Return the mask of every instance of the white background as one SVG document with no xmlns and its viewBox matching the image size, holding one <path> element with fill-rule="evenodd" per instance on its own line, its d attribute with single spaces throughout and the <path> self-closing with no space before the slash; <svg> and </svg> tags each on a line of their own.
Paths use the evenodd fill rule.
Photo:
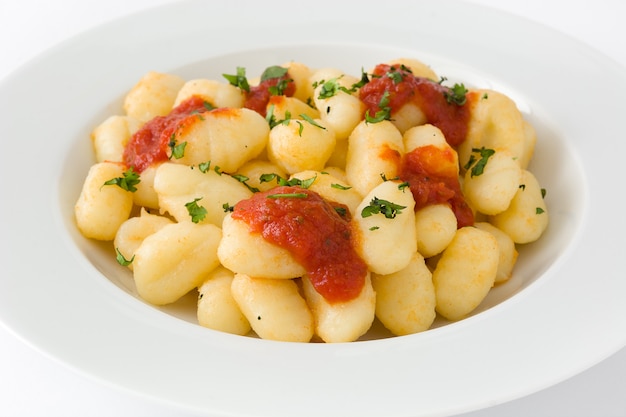
<svg viewBox="0 0 626 417">
<path fill-rule="evenodd" d="M 104 386 L 72 371 L 20 341 L 8 330 L 0 326 L 0 416 L 83 416 L 183 416 L 177 410 L 157 404 L 114 387 Z M 0 0 L 0 82 L 7 75 L 44 50 L 91 27 L 137 11 L 176 0 L 106 0 L 102 1 L 80 0 Z M 626 417 L 626 348 L 578 376 L 538 393 L 491 408 L 463 415 L 465 417 L 561 416 L 576 417 Z M 472 0 L 472 2 L 499 8 L 544 24 L 566 33 L 611 57 L 626 67 L 626 25 L 622 22 L 626 14 L 626 3 L 622 0 Z M 598 88 L 611 88 L 602 84 L 602 80 L 598 80 Z"/>
</svg>

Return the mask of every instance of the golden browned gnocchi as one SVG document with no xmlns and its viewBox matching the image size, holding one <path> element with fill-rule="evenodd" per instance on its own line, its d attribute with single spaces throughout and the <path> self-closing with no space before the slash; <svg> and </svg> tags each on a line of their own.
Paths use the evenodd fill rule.
<svg viewBox="0 0 626 417">
<path fill-rule="evenodd" d="M 196 316 L 198 324 L 212 330 L 289 342 L 350 342 L 364 338 L 376 320 L 395 336 L 427 331 L 437 320 L 457 321 L 474 313 L 494 285 L 504 285 L 515 273 L 519 246 L 538 240 L 548 226 L 548 209 L 539 180 L 528 168 L 538 139 L 535 130 L 510 98 L 498 91 L 449 85 L 427 64 L 412 58 L 398 58 L 358 74 L 331 67 L 316 68 L 294 61 L 270 67 L 248 79 L 244 66 L 220 80 L 200 76 L 187 81 L 174 74 L 149 72 L 126 94 L 120 114 L 112 115 L 95 127 L 91 135 L 95 162 L 87 174 L 74 208 L 77 228 L 86 238 L 113 242 L 113 257 L 131 272 L 139 296 L 155 306 L 175 303 L 188 293 L 197 293 Z"/>
</svg>

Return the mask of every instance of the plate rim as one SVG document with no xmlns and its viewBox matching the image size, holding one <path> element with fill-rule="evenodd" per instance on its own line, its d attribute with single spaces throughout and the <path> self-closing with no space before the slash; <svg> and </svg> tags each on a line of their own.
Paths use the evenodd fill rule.
<svg viewBox="0 0 626 417">
<path fill-rule="evenodd" d="M 21 72 L 32 72 L 38 64 L 54 58 L 55 54 L 64 49 L 69 47 L 73 44 L 79 44 L 85 40 L 95 36 L 98 33 L 105 32 L 121 24 L 127 23 L 134 20 L 141 20 L 145 16 L 149 14 L 156 14 L 165 13 L 166 9 L 170 10 L 177 10 L 182 9 L 185 5 L 194 7 L 198 7 L 202 2 L 183 2 L 173 5 L 161 6 L 151 11 L 146 14 L 142 13 L 130 16 L 117 21 L 106 24 L 92 31 L 86 33 L 66 42 L 27 64 L 15 73 L 5 79 L 3 83 L 0 83 L 0 91 L 12 80 L 18 79 Z M 555 383 L 585 369 L 589 366 L 608 356 L 615 351 L 624 346 L 624 342 L 625 338 L 623 336 L 621 346 L 618 344 L 609 349 L 608 347 L 601 355 L 596 352 L 595 358 L 584 365 L 581 364 L 577 369 L 572 369 L 569 375 L 562 374 L 557 378 L 553 378 L 552 381 L 546 381 L 544 385 Z M 20 333 L 18 329 L 10 325 L 11 320 L 16 323 L 15 318 L 7 318 L 5 309 L 0 308 L 1 315 L 0 320 L 6 323 L 9 328 L 14 330 L 21 338 L 25 339 L 28 343 L 45 352 L 48 351 L 42 347 L 41 339 L 38 339 L 31 334 L 27 336 L 26 333 Z M 342 354 L 359 355 L 364 353 L 358 352 L 358 349 L 354 349 L 350 347 L 338 347 L 332 355 Z M 472 328 L 475 322 L 477 326 L 486 321 L 493 313 L 476 316 L 466 325 Z M 86 368 L 80 362 L 89 358 L 81 358 L 79 363 L 72 363 L 66 359 L 62 361 L 77 370 L 83 370 Z M 374 342 L 375 343 L 367 342 L 373 346 L 364 348 L 365 351 L 375 350 L 379 348 L 380 343 Z M 260 343 L 254 342 L 262 350 L 266 350 L 268 345 L 277 346 L 272 343 Z M 446 334 L 452 331 L 448 329 L 437 332 L 438 337 L 442 332 L 444 337 L 452 337 Z M 472 6 L 464 5 L 469 9 L 475 9 L 482 10 L 487 9 L 479 6 Z M 548 285 L 543 283 L 534 287 L 534 291 L 539 292 L 540 288 Z M 227 337 L 219 335 L 214 337 L 217 340 L 231 339 Z M 123 306 L 130 311 L 134 311 L 136 307 L 131 305 Z M 394 349 L 403 350 L 396 345 L 400 342 L 384 343 L 394 345 Z M 89 372 L 86 374 L 95 377 L 104 381 L 108 379 L 96 376 Z M 437 413 L 443 410 L 425 410 L 429 412 Z M 481 407 L 476 401 L 471 407 Z M 525 395 L 530 392 L 523 393 L 517 392 L 517 396 Z M 522 19 L 509 17 L 509 19 L 516 20 L 524 20 Z M 314 347 L 308 348 L 307 346 L 306 350 L 319 349 Z M 460 411 L 471 411 L 472 408 L 467 409 L 465 408 Z M 171 327 L 173 333 L 180 332 Z M 504 13 L 491 11 L 490 13 L 499 14 Z M 455 411 L 450 408 L 443 412 Z M 590 210 L 596 210 L 595 207 L 591 207 Z M 577 251 L 577 248 L 572 248 L 572 251 Z M 623 77 L 625 73 L 618 73 Z M 418 4 L 425 4 L 431 2 L 426 2 Z M 60 356 L 52 356 L 58 359 Z M 85 264 L 83 267 L 89 269 Z M 193 329 L 189 331 L 196 333 Z M 483 405 L 487 403 L 483 400 Z M 2 216 L 4 219 L 9 217 Z M 437 5 L 435 9 L 439 10 Z M 3 211 L 2 214 L 8 214 Z M 283 347 L 278 349 L 282 351 Z M 503 396 L 500 401 L 504 400 Z M 50 230 L 50 226 L 49 228 L 44 230 Z M 617 252 L 616 248 L 613 252 Z M 126 314 L 130 314 L 127 310 Z M 619 72 L 616 69 L 616 74 Z M 434 332 L 432 337 L 435 337 Z M 493 401 L 488 404 L 493 404 Z M 246 410 L 241 411 L 246 413 Z M 592 178 L 590 180 L 596 180 Z M 623 228 L 623 224 L 620 226 Z M 57 224 L 55 227 L 59 227 Z M 53 228 L 51 230 L 57 230 Z M 239 345 L 237 342 L 235 345 Z M 221 411 L 226 412 L 226 410 Z"/>
</svg>

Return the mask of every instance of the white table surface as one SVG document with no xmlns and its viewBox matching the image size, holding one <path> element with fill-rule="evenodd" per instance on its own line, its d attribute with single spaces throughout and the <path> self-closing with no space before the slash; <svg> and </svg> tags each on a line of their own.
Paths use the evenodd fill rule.
<svg viewBox="0 0 626 417">
<path fill-rule="evenodd" d="M 187 416 L 174 408 L 166 407 L 115 387 L 105 386 L 73 371 L 22 342 L 0 325 L 0 416 L 78 416 L 82 417 L 99 416 Z M 94 26 L 137 11 L 176 0 L 108 0 L 95 2 L 90 0 L 0 0 L 0 80 L 36 55 L 59 42 Z M 626 417 L 626 348 L 581 374 L 535 394 L 487 409 L 462 415 L 466 417 L 560 416 L 575 417 Z M 618 0 L 472 0 L 472 2 L 499 8 L 555 28 L 601 51 L 626 67 L 626 25 L 622 23 L 626 15 L 626 2 Z"/>
</svg>

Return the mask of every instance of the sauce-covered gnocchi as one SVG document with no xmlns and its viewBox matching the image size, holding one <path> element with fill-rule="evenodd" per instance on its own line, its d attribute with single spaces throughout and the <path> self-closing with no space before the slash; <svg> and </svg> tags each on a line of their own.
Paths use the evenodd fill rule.
<svg viewBox="0 0 626 417">
<path fill-rule="evenodd" d="M 445 85 L 446 79 L 418 60 L 402 58 L 383 63 L 360 74 L 349 74 L 335 68 L 311 68 L 300 61 L 271 66 L 256 78 L 249 79 L 243 66 L 221 79 L 188 79 L 150 71 L 126 94 L 122 114 L 112 115 L 93 129 L 92 140 L 96 162 L 86 177 L 75 207 L 76 226 L 86 238 L 112 242 L 113 257 L 133 274 L 138 294 L 153 305 L 171 304 L 192 291 L 198 294 L 196 317 L 200 326 L 240 335 L 253 334 L 265 339 L 296 342 L 348 342 L 360 339 L 377 321 L 395 336 L 427 331 L 438 317 L 451 321 L 461 320 L 476 310 L 493 286 L 507 281 L 515 272 L 518 246 L 538 240 L 549 224 L 545 192 L 528 167 L 536 141 L 535 132 L 509 97 L 496 91 L 467 88 L 464 84 Z"/>
</svg>

